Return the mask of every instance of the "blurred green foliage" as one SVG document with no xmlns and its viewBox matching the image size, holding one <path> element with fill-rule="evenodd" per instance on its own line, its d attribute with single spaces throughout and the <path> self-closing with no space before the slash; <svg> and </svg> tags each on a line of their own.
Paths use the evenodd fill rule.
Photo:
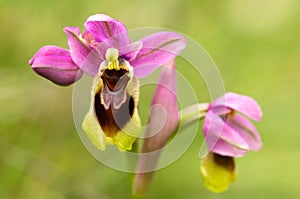
<svg viewBox="0 0 300 199">
<path fill-rule="evenodd" d="M 264 143 L 263 150 L 258 153 L 251 152 L 244 158 L 236 160 L 240 178 L 223 194 L 212 194 L 203 187 L 199 171 L 198 151 L 202 140 L 200 133 L 188 151 L 174 164 L 156 173 L 148 198 L 192 199 L 197 198 L 222 199 L 254 198 L 258 199 L 273 198 L 299 198 L 300 131 L 299 120 L 300 104 L 300 77 L 300 0 L 229 0 L 225 1 L 167 0 L 142 1 L 138 0 L 111 1 L 97 0 L 84 1 L 80 0 L 51 0 L 38 1 L 0 0 L 0 106 L 1 110 L 0 119 L 1 134 L 0 145 L 0 198 L 70 199 L 83 198 L 99 198 L 103 199 L 130 198 L 130 185 L 127 174 L 116 171 L 104 166 L 90 155 L 81 143 L 73 123 L 71 103 L 72 87 L 61 88 L 37 76 L 30 68 L 28 61 L 39 47 L 49 44 L 67 47 L 65 35 L 62 30 L 64 26 L 78 26 L 83 28 L 83 23 L 90 14 L 104 13 L 122 21 L 129 29 L 152 26 L 170 28 L 190 36 L 204 46 L 218 66 L 223 78 L 227 90 L 252 96 L 259 102 L 264 113 L 263 121 L 256 124 Z M 195 82 L 194 87 L 199 88 L 200 98 L 204 100 L 210 99 L 202 82 Z M 178 65 L 179 71 L 185 71 L 184 65 Z M 141 102 L 143 107 L 149 106 Z"/>
</svg>

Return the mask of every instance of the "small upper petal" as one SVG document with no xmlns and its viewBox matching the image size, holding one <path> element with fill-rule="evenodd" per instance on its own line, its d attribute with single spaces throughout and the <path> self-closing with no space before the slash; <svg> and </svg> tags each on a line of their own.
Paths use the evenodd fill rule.
<svg viewBox="0 0 300 199">
<path fill-rule="evenodd" d="M 227 93 L 223 96 L 217 99 L 212 103 L 212 107 L 224 106 L 240 112 L 245 115 L 256 121 L 260 120 L 262 116 L 262 112 L 259 105 L 258 104 L 254 99 L 248 96 L 242 95 L 237 94 L 232 92 L 228 92 L 230 93 Z"/>
<path fill-rule="evenodd" d="M 139 52 L 136 57 L 131 63 L 134 68 L 134 72 L 137 77 L 145 77 L 151 73 L 161 65 L 162 65 L 173 59 L 185 48 L 186 44 L 185 38 L 179 34 L 172 32 L 160 32 L 158 33 L 152 34 L 141 39 L 143 43 L 142 49 Z"/>
<path fill-rule="evenodd" d="M 45 46 L 40 49 L 37 52 L 34 56 L 29 62 L 35 72 L 40 75 L 46 78 L 59 85 L 64 85 L 64 86 L 72 84 L 82 76 L 82 72 L 73 61 L 68 50 L 55 46 Z"/>
<path fill-rule="evenodd" d="M 117 35 L 123 35 L 119 37 L 118 38 L 118 43 L 122 46 L 130 43 L 127 32 L 126 26 L 122 23 L 121 22 L 110 17 L 106 15 L 100 14 L 95 14 L 97 15 L 93 15 L 88 18 L 84 25 L 86 29 L 86 31 L 90 32 L 93 37 L 94 37 L 96 41 L 101 42 L 106 40 Z"/>
<path fill-rule="evenodd" d="M 87 55 L 90 53 L 91 49 L 92 48 L 89 48 L 85 42 L 86 41 L 82 39 L 80 33 L 80 29 L 77 27 L 65 27 L 64 30 L 68 37 L 68 45 L 70 49 L 71 56 L 76 64 L 77 64 L 79 68 L 82 64 Z"/>
<path fill-rule="evenodd" d="M 112 37 L 102 42 L 93 42 L 93 47 L 98 53 L 99 57 L 103 60 L 105 59 L 105 57 L 107 49 L 112 48 L 114 48 L 118 50 L 121 57 L 122 57 L 128 61 L 130 61 L 135 58 L 139 51 L 141 50 L 142 46 L 142 42 L 140 41 L 138 41 L 122 46 L 118 44 L 117 39 L 120 35 L 116 35 L 118 36 Z"/>
<path fill-rule="evenodd" d="M 136 58 L 137 55 L 141 49 L 143 44 L 141 41 L 138 41 L 134 42 L 122 47 L 120 47 L 120 55 L 128 61 L 130 61 Z"/>
</svg>

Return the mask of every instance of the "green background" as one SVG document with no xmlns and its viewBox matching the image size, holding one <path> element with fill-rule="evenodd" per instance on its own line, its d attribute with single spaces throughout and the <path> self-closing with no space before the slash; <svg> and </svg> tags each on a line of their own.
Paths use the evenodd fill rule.
<svg viewBox="0 0 300 199">
<path fill-rule="evenodd" d="M 255 124 L 260 132 L 264 145 L 260 153 L 251 152 L 244 157 L 236 161 L 239 175 L 238 180 L 232 184 L 227 192 L 220 194 L 211 193 L 203 187 L 199 171 L 198 151 L 202 140 L 201 131 L 187 152 L 174 164 L 156 173 L 148 198 L 192 199 L 196 198 L 223 199 L 254 198 L 258 199 L 273 198 L 298 198 L 300 194 L 299 184 L 300 174 L 300 129 L 299 125 L 300 99 L 299 89 L 300 81 L 299 75 L 300 69 L 300 0 L 229 0 L 225 1 L 161 0 L 146 1 L 136 0 L 117 1 L 75 0 L 46 0 L 42 1 L 34 0 L 1 0 L 0 7 L 0 125 L 1 132 L 0 145 L 0 198 L 70 199 L 81 198 L 93 198 L 109 199 L 130 198 L 130 184 L 127 174 L 116 171 L 106 167 L 92 157 L 82 144 L 74 126 L 72 115 L 72 87 L 59 87 L 36 75 L 28 65 L 28 61 L 40 46 L 51 44 L 67 48 L 67 39 L 62 30 L 64 26 L 78 26 L 83 30 L 83 23 L 90 14 L 104 13 L 122 21 L 130 29 L 153 26 L 173 29 L 192 37 L 206 49 L 217 65 L 223 78 L 226 90 L 253 96 L 259 103 L 264 113 L 263 121 Z M 210 99 L 202 82 L 198 82 L 191 77 L 194 88 L 199 90 L 199 98 L 205 100 Z M 150 97 L 140 104 L 147 108 Z M 178 70 L 187 71 L 181 64 Z"/>
</svg>

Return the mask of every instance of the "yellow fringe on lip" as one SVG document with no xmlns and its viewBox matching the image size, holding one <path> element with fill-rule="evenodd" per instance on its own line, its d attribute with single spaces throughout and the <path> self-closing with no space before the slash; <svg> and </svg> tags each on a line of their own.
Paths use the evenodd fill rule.
<svg viewBox="0 0 300 199">
<path fill-rule="evenodd" d="M 123 129 L 116 133 L 117 134 L 113 137 L 107 137 L 108 140 L 119 148 L 120 151 L 123 152 L 127 150 L 131 150 L 132 148 L 133 143 L 139 135 L 141 131 L 141 125 L 140 118 L 137 112 L 136 111 L 138 110 L 135 110 L 135 112 L 133 115 L 131 120 L 127 123 Z"/>
<path fill-rule="evenodd" d="M 104 151 L 106 147 L 107 144 L 113 144 L 117 146 L 121 152 L 132 149 L 132 145 L 133 143 L 139 135 L 141 131 L 141 124 L 139 116 L 137 111 L 136 109 L 134 114 L 133 114 L 132 118 L 125 126 L 122 130 L 118 131 L 114 137 L 107 137 L 100 126 L 95 114 L 94 115 L 94 111 L 89 111 L 87 115 L 85 117 L 82 126 L 83 130 L 84 130 L 95 147 L 97 147 L 99 150 Z"/>
</svg>

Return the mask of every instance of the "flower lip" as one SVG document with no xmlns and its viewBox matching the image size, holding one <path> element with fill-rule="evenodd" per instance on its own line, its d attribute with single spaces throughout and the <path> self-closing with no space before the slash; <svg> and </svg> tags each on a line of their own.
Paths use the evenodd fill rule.
<svg viewBox="0 0 300 199">
<path fill-rule="evenodd" d="M 115 80 L 116 80 L 124 78 L 124 75 L 128 73 L 128 70 L 121 68 L 123 69 L 118 70 L 112 69 L 114 70 L 110 70 L 108 69 L 104 71 L 103 76 L 108 79 Z"/>
<path fill-rule="evenodd" d="M 108 87 L 110 91 L 117 91 L 124 87 L 130 79 L 129 74 L 128 76 L 129 71 L 125 69 L 121 69 L 118 71 L 114 69 L 112 70 L 106 69 L 103 73 L 101 77 L 104 82 Z"/>
<path fill-rule="evenodd" d="M 201 175 L 202 175 L 205 187 L 211 191 L 218 193 L 226 191 L 231 183 L 237 178 L 237 174 L 235 169 L 235 165 L 233 157 L 224 156 L 214 153 L 209 153 L 205 158 L 201 160 L 200 169 Z"/>
</svg>

